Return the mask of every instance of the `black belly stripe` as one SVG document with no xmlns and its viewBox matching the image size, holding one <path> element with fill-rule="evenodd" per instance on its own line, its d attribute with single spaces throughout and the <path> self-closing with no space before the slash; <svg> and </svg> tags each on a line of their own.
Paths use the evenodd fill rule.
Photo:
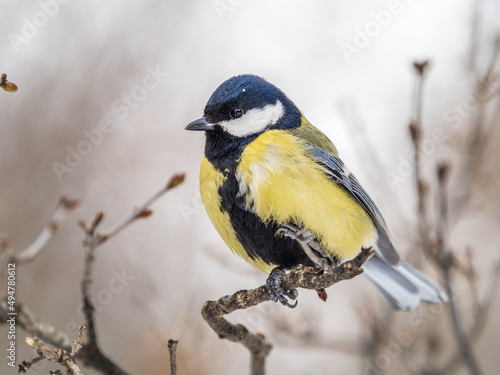
<svg viewBox="0 0 500 375">
<path fill-rule="evenodd" d="M 256 215 L 248 210 L 245 206 L 244 197 L 236 197 L 240 187 L 232 170 L 228 175 L 226 180 L 219 190 L 221 198 L 221 208 L 229 214 L 230 221 L 238 239 L 251 259 L 261 258 L 265 263 L 286 267 L 292 267 L 299 264 L 309 266 L 313 265 L 311 261 L 303 251 L 300 245 L 295 240 L 280 235 L 276 236 L 276 232 L 279 228 L 278 223 L 274 222 L 265 223 Z"/>
</svg>

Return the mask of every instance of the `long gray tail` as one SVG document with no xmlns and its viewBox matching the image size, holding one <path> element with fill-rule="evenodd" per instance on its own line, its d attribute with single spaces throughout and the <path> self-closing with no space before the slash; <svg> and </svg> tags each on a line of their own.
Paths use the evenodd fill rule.
<svg viewBox="0 0 500 375">
<path fill-rule="evenodd" d="M 430 303 L 448 302 L 448 298 L 446 292 L 437 284 L 408 263 L 401 260 L 397 266 L 392 266 L 385 262 L 383 258 L 376 252 L 375 255 L 366 262 L 363 267 L 364 273 L 368 278 L 382 293 L 387 300 L 395 309 L 404 310 L 411 310 L 417 307 L 421 302 Z"/>
</svg>

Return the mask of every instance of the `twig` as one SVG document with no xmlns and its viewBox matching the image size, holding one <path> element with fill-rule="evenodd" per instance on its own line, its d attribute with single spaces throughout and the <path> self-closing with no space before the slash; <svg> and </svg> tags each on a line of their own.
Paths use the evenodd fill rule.
<svg viewBox="0 0 500 375">
<path fill-rule="evenodd" d="M 168 343 L 168 347 L 170 356 L 170 370 L 171 370 L 170 374 L 172 375 L 176 375 L 177 366 L 176 361 L 176 352 L 178 344 L 178 341 L 176 340 L 169 339 Z"/>
<path fill-rule="evenodd" d="M 73 356 L 74 356 L 79 352 L 82 347 L 82 343 L 84 335 L 84 333 L 87 328 L 85 325 L 83 325 L 79 327 L 79 335 L 77 339 L 73 344 L 71 350 L 70 355 Z"/>
<path fill-rule="evenodd" d="M 449 169 L 448 164 L 441 164 L 437 170 L 439 186 L 439 208 L 440 218 L 437 229 L 437 254 L 447 293 L 450 297 L 449 302 L 449 309 L 453 330 L 461 353 L 471 375 L 478 375 L 481 373 L 475 358 L 469 341 L 464 332 L 458 309 L 454 295 L 454 291 L 451 279 L 451 270 L 453 262 L 451 253 L 447 243 L 447 229 L 448 207 L 447 184 Z"/>
<path fill-rule="evenodd" d="M 490 273 L 490 279 L 487 290 L 482 300 L 476 308 L 475 318 L 473 324 L 466 338 L 472 343 L 475 343 L 482 333 L 486 325 L 493 301 L 497 291 L 500 277 L 500 249 L 499 247 L 497 256 Z M 442 370 L 435 373 L 441 375 L 446 375 L 454 373 L 458 368 L 463 358 L 462 353 L 456 353 L 442 367 Z"/>
<path fill-rule="evenodd" d="M 475 73 L 477 73 L 477 66 L 478 50 L 480 30 L 482 11 L 482 0 L 474 0 L 474 8 L 473 12 L 474 12 L 472 23 L 471 32 L 471 42 L 469 60 L 469 68 Z"/>
<path fill-rule="evenodd" d="M 94 317 L 94 307 L 90 298 L 90 289 L 92 270 L 94 259 L 94 253 L 97 247 L 105 241 L 115 235 L 137 219 L 150 216 L 152 212 L 148 207 L 162 196 L 165 192 L 182 183 L 184 179 L 184 174 L 175 174 L 163 189 L 147 201 L 140 209 L 135 211 L 131 216 L 106 234 L 101 235 L 95 231 L 104 217 L 104 213 L 98 213 L 89 228 L 81 220 L 78 225 L 86 232 L 83 244 L 85 251 L 85 259 L 83 279 L 81 287 L 84 304 L 83 308 L 89 333 L 88 344 L 82 347 L 83 332 L 87 326 L 80 327 L 80 336 L 74 343 L 70 342 L 65 335 L 24 306 L 20 301 L 16 301 L 17 323 L 22 328 L 35 335 L 35 339 L 30 339 L 29 343 L 38 348 L 42 348 L 42 343 L 38 340 L 38 336 L 60 349 L 54 349 L 62 354 L 61 359 L 66 365 L 70 374 L 82 374 L 77 366 L 72 364 L 73 357 L 78 353 L 78 357 L 85 365 L 108 375 L 122 375 L 126 373 L 107 357 L 103 354 L 98 345 Z M 40 254 L 64 219 L 68 211 L 78 206 L 78 201 L 63 197 L 50 223 L 35 241 L 35 242 L 26 249 L 16 254 L 16 261 L 21 263 L 30 261 Z M 5 323 L 9 308 L 7 296 L 0 296 L 0 321 Z M 11 254 L 6 241 L 0 237 L 1 261 L 13 259 L 13 253 Z M 24 367 L 28 368 L 41 359 L 37 357 L 29 361 L 22 362 Z M 55 353 L 48 350 L 46 354 Z"/>
<path fill-rule="evenodd" d="M 70 350 L 72 344 L 71 342 L 64 333 L 60 332 L 53 326 L 28 308 L 20 301 L 16 299 L 16 310 L 17 314 L 16 319 L 16 323 L 28 333 L 35 334 L 51 344 L 51 345 L 62 348 L 66 350 Z M 5 323 L 8 317 L 7 313 L 10 312 L 8 302 L 7 296 L 3 296 L 0 299 L 0 322 Z"/>
<path fill-rule="evenodd" d="M 42 356 L 38 356 L 34 358 L 33 358 L 30 360 L 26 361 L 22 361 L 18 366 L 18 373 L 25 373 L 35 364 L 45 359 L 46 358 Z"/>
<path fill-rule="evenodd" d="M 28 337 L 25 342 L 34 349 L 37 354 L 37 357 L 29 361 L 23 361 L 19 366 L 19 372 L 25 373 L 33 364 L 39 361 L 43 358 L 62 364 L 68 371 L 68 375 L 82 375 L 82 373 L 75 361 L 75 355 L 81 348 L 80 342 L 82 341 L 85 328 L 82 325 L 79 336 L 70 353 L 60 348 L 53 349 L 48 347 L 40 340 L 36 334 L 32 338 Z"/>
<path fill-rule="evenodd" d="M 10 247 L 4 238 L 0 238 L 0 277 L 5 269 L 4 265 L 7 263 L 12 263 L 21 264 L 31 262 L 45 250 L 58 229 L 65 220 L 70 212 L 79 206 L 79 201 L 65 196 L 62 196 L 59 201 L 55 211 L 50 221 L 31 245 L 20 251 L 16 251 Z"/>
<path fill-rule="evenodd" d="M 126 218 L 121 222 L 110 228 L 104 233 L 99 236 L 99 244 L 103 243 L 110 238 L 116 235 L 137 219 L 149 217 L 153 212 L 148 208 L 166 193 L 166 192 L 179 185 L 182 184 L 185 178 L 185 173 L 178 173 L 173 175 L 167 184 L 160 190 L 150 198 L 139 208 L 134 210 L 131 215 Z"/>
<path fill-rule="evenodd" d="M 234 342 L 240 342 L 251 352 L 251 371 L 252 375 L 265 374 L 265 361 L 272 347 L 266 340 L 264 335 L 259 332 L 255 334 L 250 333 L 243 325 L 233 325 L 222 317 L 237 310 L 248 308 L 270 300 L 267 287 L 263 285 L 255 289 L 238 291 L 232 295 L 222 297 L 217 301 L 206 301 L 201 312 L 204 319 L 221 339 L 227 339 Z M 298 266 L 294 268 L 283 277 L 281 281 L 284 289 L 289 290 L 300 287 L 302 288 L 316 290 L 329 287 L 341 281 L 350 279 L 362 273 L 362 266 L 373 254 L 373 248 L 363 249 L 357 257 L 333 269 L 332 273 L 317 274 L 312 267 Z"/>
<path fill-rule="evenodd" d="M 68 339 L 67 335 L 59 331 L 53 326 L 28 308 L 20 301 L 16 300 L 16 324 L 26 331 L 36 335 L 48 343 L 67 352 L 71 352 L 75 344 Z M 83 346 L 77 353 L 77 357 L 86 367 L 93 368 L 106 374 L 126 374 L 126 372 L 119 369 L 116 365 L 112 366 L 106 361 L 103 362 L 100 357 L 96 357 L 96 353 L 87 346 Z M 8 304 L 7 297 L 0 298 L 0 322 L 5 323 L 7 320 Z M 114 372 L 113 368 L 118 368 Z"/>
<path fill-rule="evenodd" d="M 422 105 L 424 77 L 429 65 L 428 61 L 414 62 L 414 67 L 417 74 L 415 85 L 413 101 L 413 113 L 411 122 L 409 126 L 410 133 L 414 151 L 414 159 L 415 179 L 417 192 L 418 210 L 418 220 L 420 233 L 420 237 L 422 241 L 422 247 L 427 256 L 431 251 L 430 227 L 427 206 L 428 185 L 424 179 L 422 171 L 421 149 L 421 145 L 423 137 L 422 120 Z"/>
<path fill-rule="evenodd" d="M 90 291 L 91 279 L 95 257 L 95 250 L 106 241 L 116 235 L 132 223 L 138 219 L 148 217 L 153 213 L 149 207 L 168 191 L 182 183 L 185 177 L 184 173 L 179 173 L 172 176 L 168 183 L 158 192 L 149 199 L 138 209 L 137 209 L 123 221 L 114 226 L 103 234 L 98 233 L 97 229 L 104 218 L 104 212 L 98 212 L 93 221 L 88 228 L 83 221 L 79 221 L 79 225 L 86 235 L 83 241 L 84 253 L 84 262 L 83 279 L 81 285 L 81 291 L 83 302 L 83 310 L 86 323 L 88 330 L 88 341 L 87 346 L 89 351 L 94 353 L 95 360 L 107 374 L 111 374 L 116 375 L 125 373 L 120 368 L 105 355 L 103 353 L 99 346 L 97 338 L 97 332 L 95 324 L 95 309 L 90 297 Z"/>
<path fill-rule="evenodd" d="M 98 212 L 90 227 L 85 230 L 85 238 L 83 242 L 83 246 L 85 251 L 83 278 L 81 285 L 81 292 L 83 299 L 83 311 L 89 332 L 88 337 L 88 347 L 95 352 L 100 352 L 97 342 L 97 335 L 94 320 L 94 316 L 95 310 L 90 298 L 90 289 L 92 270 L 95 258 L 94 253 L 97 246 L 96 240 L 98 237 L 95 232 L 96 228 L 104 217 L 103 212 Z"/>
<path fill-rule="evenodd" d="M 498 36 L 495 41 L 493 53 L 485 74 L 481 78 L 478 73 L 477 78 L 474 95 L 478 103 L 478 107 L 471 119 L 472 123 L 468 139 L 470 140 L 467 144 L 466 158 L 462 163 L 459 173 L 457 174 L 459 178 L 456 183 L 456 188 L 451 190 L 455 192 L 451 200 L 451 213 L 450 217 L 454 219 L 458 218 L 468 202 L 471 196 L 473 183 L 477 180 L 477 176 L 481 169 L 481 165 L 487 148 L 486 143 L 492 138 L 488 136 L 488 131 L 495 129 L 496 123 L 495 121 L 500 114 L 499 106 L 493 114 L 490 124 L 486 124 L 486 119 L 487 105 L 498 93 L 494 92 L 498 83 L 497 70 L 497 64 L 500 54 L 500 36 Z"/>
<path fill-rule="evenodd" d="M 63 195 L 60 200 L 54 213 L 49 223 L 42 231 L 32 244 L 23 250 L 14 254 L 13 261 L 19 264 L 29 262 L 36 258 L 45 248 L 63 222 L 64 222 L 68 214 L 79 206 L 79 201 L 75 199 L 71 199 Z"/>
</svg>

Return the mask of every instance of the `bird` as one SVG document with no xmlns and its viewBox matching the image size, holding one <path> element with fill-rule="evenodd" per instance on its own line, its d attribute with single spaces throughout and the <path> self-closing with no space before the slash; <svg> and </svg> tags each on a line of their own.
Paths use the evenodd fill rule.
<svg viewBox="0 0 500 375">
<path fill-rule="evenodd" d="M 285 290 L 281 285 L 281 279 L 288 270 L 298 265 L 315 266 L 314 262 L 297 240 L 299 235 L 307 239 L 307 244 L 315 255 L 334 267 L 358 255 L 362 248 L 373 247 L 375 253 L 363 266 L 363 272 L 396 310 L 412 310 L 422 303 L 438 303 L 447 301 L 447 295 L 440 286 L 407 262 L 401 260 L 391 241 L 385 220 L 373 201 L 341 159 L 336 147 L 325 134 L 311 124 L 284 92 L 260 76 L 249 74 L 242 74 L 227 79 L 211 95 L 205 107 L 203 116 L 189 123 L 185 130 L 205 132 L 205 147 L 200 169 L 200 196 L 210 220 L 231 251 L 268 275 L 266 285 L 272 300 L 289 307 L 297 306 L 288 301 L 297 299 L 298 292 Z"/>
</svg>

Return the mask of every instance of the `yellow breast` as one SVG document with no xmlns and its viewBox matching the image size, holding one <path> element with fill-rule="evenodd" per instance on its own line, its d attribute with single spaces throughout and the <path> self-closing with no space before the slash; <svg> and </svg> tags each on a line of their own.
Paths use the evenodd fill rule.
<svg viewBox="0 0 500 375">
<path fill-rule="evenodd" d="M 202 161 L 200 171 L 200 189 L 201 199 L 206 209 L 209 218 L 221 237 L 233 253 L 241 257 L 258 269 L 268 274 L 277 265 L 269 265 L 259 259 L 254 259 L 250 258 L 241 244 L 238 240 L 231 223 L 228 213 L 221 211 L 221 198 L 219 194 L 219 189 L 226 179 L 223 174 L 212 165 L 204 155 Z"/>
<path fill-rule="evenodd" d="M 294 222 L 298 223 L 315 235 L 325 251 L 341 258 L 351 258 L 358 254 L 362 246 L 369 246 L 375 244 L 377 237 L 377 232 L 370 217 L 363 208 L 348 192 L 328 178 L 319 165 L 304 152 L 304 145 L 297 138 L 286 131 L 278 130 L 271 130 L 265 132 L 245 148 L 237 169 L 239 181 L 244 187 L 240 187 L 240 191 L 248 190 L 247 201 L 253 200 L 254 211 L 263 221 Z"/>
<path fill-rule="evenodd" d="M 248 209 L 254 213 L 264 222 L 272 222 L 297 223 L 314 234 L 323 249 L 333 256 L 348 259 L 358 254 L 362 246 L 374 245 L 378 236 L 371 219 L 360 204 L 347 192 L 327 177 L 319 165 L 304 152 L 304 146 L 295 136 L 284 130 L 269 130 L 259 136 L 244 149 L 236 169 L 236 178 L 239 183 L 239 191 L 235 192 L 235 196 L 244 197 Z M 266 263 L 259 259 L 250 258 L 238 240 L 230 221 L 229 215 L 221 210 L 221 198 L 218 191 L 226 179 L 222 172 L 217 170 L 205 156 L 202 161 L 200 176 L 200 184 L 201 198 L 211 221 L 229 248 L 257 268 L 268 274 L 276 265 Z"/>
</svg>

